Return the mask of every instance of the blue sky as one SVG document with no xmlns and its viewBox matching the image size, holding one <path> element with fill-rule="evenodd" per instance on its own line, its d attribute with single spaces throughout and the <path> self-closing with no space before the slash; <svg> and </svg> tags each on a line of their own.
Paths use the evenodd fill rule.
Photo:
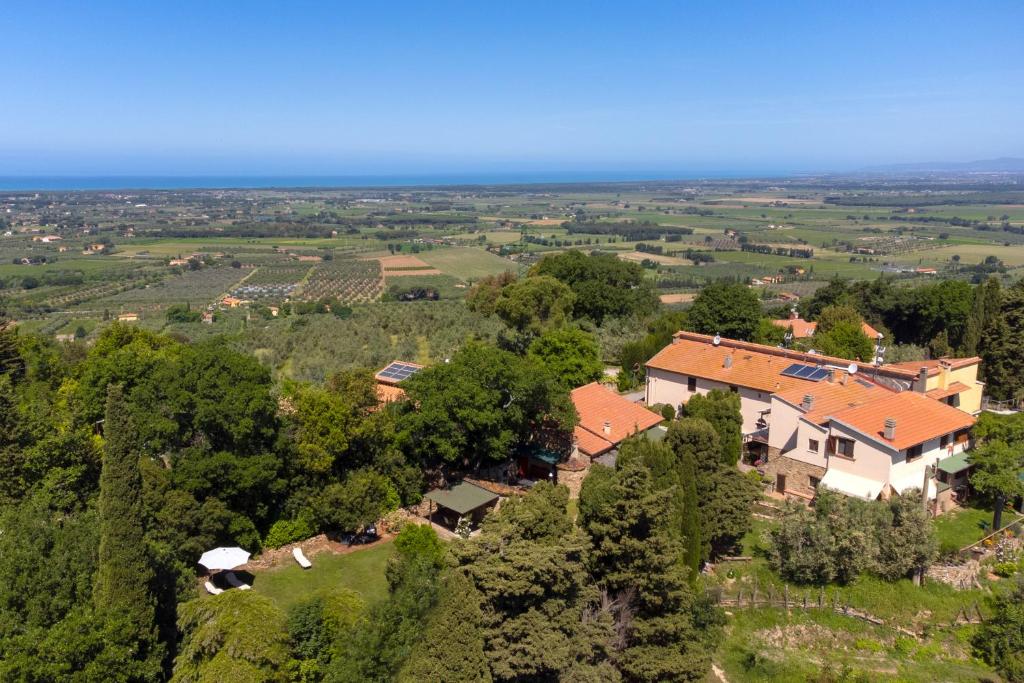
<svg viewBox="0 0 1024 683">
<path fill-rule="evenodd" d="M 1024 154 L 1024 2 L 705 3 L 701 2 L 250 2 L 232 7 L 226 2 L 5 2 L 0 3 L 0 174 L 375 174 L 510 170 L 720 170 L 753 171 L 848 169 L 877 163 L 968 160 Z"/>
</svg>

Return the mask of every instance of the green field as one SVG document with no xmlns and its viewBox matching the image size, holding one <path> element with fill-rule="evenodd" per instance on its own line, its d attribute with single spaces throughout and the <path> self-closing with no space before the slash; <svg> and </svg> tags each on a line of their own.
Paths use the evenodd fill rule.
<svg viewBox="0 0 1024 683">
<path fill-rule="evenodd" d="M 388 559 L 394 551 L 390 540 L 374 546 L 345 554 L 322 553 L 311 558 L 312 568 L 304 570 L 292 561 L 284 566 L 257 573 L 253 585 L 253 590 L 270 598 L 283 609 L 323 592 L 338 588 L 350 589 L 361 595 L 368 604 L 379 602 L 387 596 L 387 584 L 384 572 Z"/>
<path fill-rule="evenodd" d="M 419 253 L 417 256 L 427 263 L 445 273 L 464 280 L 474 280 L 489 275 L 499 274 L 507 270 L 515 271 L 519 267 L 515 263 L 479 248 L 465 247 L 437 249 Z"/>
</svg>

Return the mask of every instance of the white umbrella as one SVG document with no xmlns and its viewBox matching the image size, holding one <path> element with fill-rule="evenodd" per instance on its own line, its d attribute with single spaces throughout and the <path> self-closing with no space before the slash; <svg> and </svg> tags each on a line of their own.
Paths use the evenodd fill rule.
<svg viewBox="0 0 1024 683">
<path fill-rule="evenodd" d="M 229 570 L 246 563 L 250 557 L 250 553 L 239 547 L 218 547 L 203 554 L 198 563 L 211 570 Z"/>
</svg>

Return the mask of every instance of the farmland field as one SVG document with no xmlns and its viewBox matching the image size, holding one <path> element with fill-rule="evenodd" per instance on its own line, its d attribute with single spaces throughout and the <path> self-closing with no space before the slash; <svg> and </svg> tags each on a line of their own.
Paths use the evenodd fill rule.
<svg viewBox="0 0 1024 683">
<path fill-rule="evenodd" d="M 475 280 L 509 270 L 521 276 L 542 255 L 573 249 L 608 252 L 635 262 L 649 261 L 644 275 L 673 306 L 715 280 L 745 282 L 772 274 L 783 278 L 763 291 L 807 296 L 835 276 L 854 279 L 897 278 L 909 287 L 938 277 L 977 281 L 981 273 L 995 272 L 1007 282 L 1024 269 L 1024 200 L 1013 185 L 959 191 L 954 184 L 893 191 L 884 179 L 807 178 L 772 181 L 703 181 L 513 187 L 370 190 L 348 189 L 143 192 L 131 207 L 97 193 L 8 194 L 0 197 L 7 234 L 0 235 L 0 301 L 27 328 L 62 334 L 85 331 L 87 344 L 116 312 L 139 312 L 143 327 L 175 329 L 192 338 L 250 333 L 251 307 L 334 298 L 351 305 L 382 307 L 423 297 L 459 304 Z M 219 311 L 211 324 L 166 323 L 164 309 L 182 303 Z M 812 258 L 756 252 L 757 248 L 813 249 Z M 422 354 L 439 332 L 429 332 L 403 352 Z M 568 229 L 576 219 L 607 228 L 579 234 Z M 214 303 L 232 293 L 244 302 L 238 310 Z M 667 236 L 660 229 L 681 227 L 693 232 Z M 189 266 L 167 267 L 176 258 L 194 259 Z M 916 268 L 933 268 L 933 276 L 914 272 Z M 636 248 L 641 242 L 662 254 Z M 288 324 L 278 333 L 294 336 Z"/>
<path fill-rule="evenodd" d="M 516 264 L 478 248 L 463 247 L 428 251 L 418 255 L 422 260 L 446 274 L 465 280 L 478 279 L 485 276 L 497 274 L 510 270 L 516 270 Z"/>
</svg>

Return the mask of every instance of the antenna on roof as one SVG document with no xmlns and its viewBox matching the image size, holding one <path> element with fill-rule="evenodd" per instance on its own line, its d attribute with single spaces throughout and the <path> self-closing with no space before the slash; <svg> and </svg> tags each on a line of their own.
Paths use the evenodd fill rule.
<svg viewBox="0 0 1024 683">
<path fill-rule="evenodd" d="M 857 373 L 859 369 L 858 365 L 855 363 L 850 363 L 850 364 L 847 369 L 848 374 L 853 375 Z"/>
<path fill-rule="evenodd" d="M 716 346 L 720 345 L 721 341 L 721 335 L 716 333 L 712 341 L 713 345 Z"/>
</svg>

